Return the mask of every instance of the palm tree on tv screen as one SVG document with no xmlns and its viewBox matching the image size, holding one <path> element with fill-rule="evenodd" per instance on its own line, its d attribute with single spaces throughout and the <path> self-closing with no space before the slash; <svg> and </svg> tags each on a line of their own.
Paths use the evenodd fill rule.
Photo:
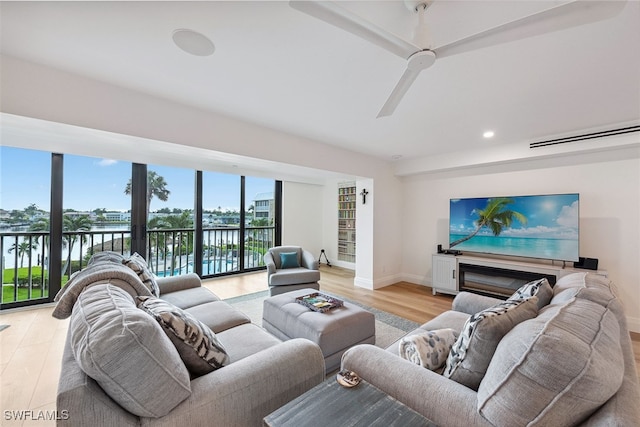
<svg viewBox="0 0 640 427">
<path fill-rule="evenodd" d="M 489 227 L 495 236 L 499 236 L 505 228 L 509 228 L 514 220 L 516 220 L 524 225 L 527 223 L 527 218 L 521 213 L 509 209 L 506 207 L 514 202 L 509 198 L 493 198 L 488 200 L 484 209 L 474 209 L 472 214 L 476 214 L 478 218 L 475 222 L 476 228 L 472 233 L 449 244 L 449 246 L 453 247 L 470 239 L 479 233 L 483 227 Z"/>
</svg>

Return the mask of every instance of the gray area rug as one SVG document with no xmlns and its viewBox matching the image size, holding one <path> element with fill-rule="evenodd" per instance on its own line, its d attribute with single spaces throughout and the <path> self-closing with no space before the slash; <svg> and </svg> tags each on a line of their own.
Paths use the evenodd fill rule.
<svg viewBox="0 0 640 427">
<path fill-rule="evenodd" d="M 339 297 L 341 299 L 352 304 L 357 305 L 373 313 L 376 320 L 376 346 L 383 348 L 387 347 L 408 332 L 419 326 L 417 323 L 383 311 L 346 299 Z M 268 291 L 264 291 L 233 298 L 226 299 L 225 301 L 244 313 L 251 319 L 253 323 L 261 326 L 262 322 L 263 300 L 268 297 Z"/>
</svg>

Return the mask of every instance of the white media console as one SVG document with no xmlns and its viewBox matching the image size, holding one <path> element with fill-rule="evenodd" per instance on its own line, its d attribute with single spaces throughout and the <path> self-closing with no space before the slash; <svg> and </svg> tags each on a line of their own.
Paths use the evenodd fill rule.
<svg viewBox="0 0 640 427">
<path fill-rule="evenodd" d="M 464 290 L 492 296 L 508 297 L 523 284 L 539 278 L 546 277 L 552 285 L 561 277 L 572 272 L 588 271 L 566 266 L 565 263 L 560 262 L 550 263 L 521 261 L 466 255 L 432 254 L 432 284 L 433 294 L 439 293 L 454 294 Z M 600 270 L 594 272 L 601 275 L 606 276 L 606 271 Z"/>
</svg>

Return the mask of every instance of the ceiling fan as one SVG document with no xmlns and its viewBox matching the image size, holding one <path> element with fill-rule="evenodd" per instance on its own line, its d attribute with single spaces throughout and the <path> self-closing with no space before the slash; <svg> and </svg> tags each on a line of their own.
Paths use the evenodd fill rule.
<svg viewBox="0 0 640 427">
<path fill-rule="evenodd" d="M 429 68 L 437 59 L 507 42 L 526 38 L 605 19 L 614 16 L 623 8 L 626 1 L 586 1 L 574 0 L 497 26 L 438 47 L 432 48 L 427 27 L 424 19 L 426 11 L 434 0 L 404 0 L 407 8 L 418 15 L 418 24 L 414 32 L 413 41 L 407 41 L 366 20 L 333 2 L 325 1 L 290 1 L 291 7 L 360 37 L 407 60 L 407 67 L 396 86 L 378 114 L 377 118 L 391 115 L 422 70 Z"/>
</svg>

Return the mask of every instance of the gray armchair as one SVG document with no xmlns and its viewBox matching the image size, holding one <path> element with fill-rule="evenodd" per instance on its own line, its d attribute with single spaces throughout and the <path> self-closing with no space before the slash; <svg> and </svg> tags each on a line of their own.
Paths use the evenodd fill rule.
<svg viewBox="0 0 640 427">
<path fill-rule="evenodd" d="M 271 296 L 299 289 L 310 288 L 318 290 L 319 286 L 320 275 L 318 262 L 310 252 L 305 250 L 298 246 L 277 246 L 269 249 L 264 256 L 264 262 L 267 268 L 267 273 L 269 289 Z"/>
</svg>

